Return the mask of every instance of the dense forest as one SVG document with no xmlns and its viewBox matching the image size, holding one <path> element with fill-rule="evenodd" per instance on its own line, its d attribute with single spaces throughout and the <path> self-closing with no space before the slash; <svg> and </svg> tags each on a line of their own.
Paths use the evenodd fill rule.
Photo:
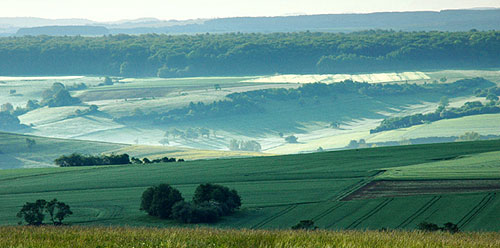
<svg viewBox="0 0 500 248">
<path fill-rule="evenodd" d="M 153 34 L 136 36 L 122 35 L 114 35 L 99 37 L 67 37 L 33 36 L 0 38 L 0 75 L 94 75 L 149 76 L 174 77 L 220 75 L 247 75 L 285 73 L 349 73 L 403 70 L 450 68 L 472 68 L 499 67 L 500 31 L 489 31 L 481 32 L 472 30 L 468 32 L 416 32 L 368 31 L 345 34 L 341 33 L 318 33 L 314 32 L 262 34 L 248 33 L 181 35 L 159 35 Z"/>
</svg>

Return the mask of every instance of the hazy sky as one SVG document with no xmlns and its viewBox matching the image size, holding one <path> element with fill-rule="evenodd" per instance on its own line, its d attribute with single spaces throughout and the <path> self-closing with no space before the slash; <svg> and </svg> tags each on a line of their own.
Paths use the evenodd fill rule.
<svg viewBox="0 0 500 248">
<path fill-rule="evenodd" d="M 100 21 L 107 21 L 123 19 L 133 19 L 143 17 L 155 17 L 161 19 L 186 19 L 243 16 L 271 16 L 293 14 L 346 13 L 359 13 L 389 11 L 434 10 L 481 7 L 500 7 L 500 0 L 207 0 L 93 0 L 1 0 L 0 17 L 9 17 L 22 16 L 50 18 L 85 18 Z"/>
</svg>

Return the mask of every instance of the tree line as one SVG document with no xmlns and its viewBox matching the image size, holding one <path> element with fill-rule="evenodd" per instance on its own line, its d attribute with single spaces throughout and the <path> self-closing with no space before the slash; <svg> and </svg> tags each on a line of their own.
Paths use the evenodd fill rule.
<svg viewBox="0 0 500 248">
<path fill-rule="evenodd" d="M 400 117 L 394 117 L 383 120 L 378 127 L 370 130 L 370 133 L 375 133 L 390 130 L 409 127 L 426 123 L 434 122 L 440 120 L 458 118 L 466 116 L 484 114 L 500 113 L 500 108 L 497 96 L 488 98 L 489 102 L 484 104 L 479 101 L 467 102 L 460 107 L 447 109 L 448 104 L 448 100 L 442 100 L 436 111 L 425 114 L 417 114 Z"/>
<path fill-rule="evenodd" d="M 174 77 L 222 75 L 256 75 L 280 73 L 347 73 L 370 72 L 384 70 L 413 70 L 418 69 L 499 67 L 500 63 L 497 55 L 500 50 L 500 31 L 438 32 L 404 32 L 372 30 L 352 33 L 332 33 L 310 32 L 261 34 L 255 33 L 204 34 L 194 35 L 163 35 L 151 34 L 135 36 L 127 35 L 111 35 L 100 37 L 63 37 L 41 36 L 11 37 L 0 38 L 0 75 L 82 75 L 147 76 Z"/>
<path fill-rule="evenodd" d="M 90 166 L 107 165 L 113 165 L 136 164 L 166 163 L 175 162 L 184 162 L 184 159 L 180 159 L 172 158 L 165 157 L 151 160 L 148 158 L 139 159 L 134 157 L 131 157 L 127 154 L 121 154 L 99 155 L 85 155 L 74 153 L 70 155 L 63 155 L 53 161 L 55 164 L 60 167 Z"/>
</svg>

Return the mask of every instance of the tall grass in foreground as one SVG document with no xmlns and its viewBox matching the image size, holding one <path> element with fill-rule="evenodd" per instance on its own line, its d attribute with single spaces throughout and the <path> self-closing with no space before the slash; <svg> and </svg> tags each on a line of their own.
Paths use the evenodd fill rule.
<svg viewBox="0 0 500 248">
<path fill-rule="evenodd" d="M 433 233 L 394 231 L 383 232 L 371 231 L 282 231 L 246 230 L 192 229 L 173 228 L 169 229 L 104 227 L 0 227 L 0 247 L 406 247 L 500 247 L 500 233 L 463 233 L 453 234 L 437 232 Z"/>
</svg>

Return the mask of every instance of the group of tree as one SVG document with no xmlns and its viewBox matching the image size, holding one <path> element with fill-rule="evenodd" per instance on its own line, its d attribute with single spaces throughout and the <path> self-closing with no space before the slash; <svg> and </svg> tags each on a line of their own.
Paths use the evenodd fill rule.
<svg viewBox="0 0 500 248">
<path fill-rule="evenodd" d="M 450 222 L 445 223 L 442 227 L 439 227 L 437 224 L 424 221 L 424 222 L 419 223 L 417 226 L 418 230 L 430 232 L 439 231 L 443 231 L 452 233 L 456 233 L 460 231 L 458 225 Z"/>
<path fill-rule="evenodd" d="M 0 130 L 5 131 L 13 131 L 24 128 L 27 126 L 22 125 L 18 117 L 9 112 L 5 111 L 0 111 Z"/>
<path fill-rule="evenodd" d="M 257 75 L 280 73 L 348 73 L 369 72 L 383 70 L 416 70 L 446 68 L 474 68 L 483 67 L 492 68 L 499 67 L 500 63 L 496 55 L 500 50 L 500 31 L 438 32 L 404 32 L 372 30 L 352 33 L 310 32 L 278 33 L 265 34 L 245 33 L 183 35 L 111 35 L 99 37 L 62 37 L 40 36 L 12 37 L 0 38 L 0 75 L 101 75 L 124 76 L 149 76 L 172 77 L 222 75 Z"/>
<path fill-rule="evenodd" d="M 173 219 L 183 223 L 213 223 L 218 221 L 222 216 L 226 216 L 235 212 L 241 205 L 241 199 L 236 190 L 219 185 L 206 183 L 208 184 L 200 184 L 196 189 L 193 198 L 191 202 L 186 202 L 179 191 L 167 184 L 162 184 L 148 188 L 143 193 L 141 199 L 141 205 L 140 209 L 146 212 L 150 215 L 163 219 Z"/>
<path fill-rule="evenodd" d="M 6 103 L 1 106 L 1 111 L 9 114 L 14 117 L 22 115 L 28 112 L 45 106 L 52 107 L 56 107 L 77 105 L 81 103 L 81 99 L 70 96 L 69 90 L 79 88 L 86 87 L 86 85 L 79 84 L 75 84 L 72 86 L 67 87 L 63 84 L 59 82 L 55 82 L 50 88 L 43 91 L 42 94 L 42 101 L 34 100 L 28 100 L 25 106 L 26 107 L 18 106 L 16 108 L 10 103 Z"/>
<path fill-rule="evenodd" d="M 302 99 L 303 104 L 316 101 L 313 99 L 325 98 L 334 100 L 337 96 L 350 94 L 373 97 L 374 98 L 392 96 L 413 96 L 426 93 L 439 94 L 447 96 L 460 96 L 472 94 L 479 89 L 484 89 L 490 87 L 496 84 L 482 78 L 463 79 L 452 83 L 440 84 L 429 83 L 420 85 L 407 83 L 401 84 L 375 84 L 355 82 L 348 80 L 333 84 L 316 83 L 303 85 L 296 89 L 292 88 L 288 89 L 282 88 L 258 90 L 245 92 L 233 93 L 226 96 L 228 99 L 216 101 L 209 103 L 200 102 L 196 103 L 192 102 L 187 106 L 174 109 L 162 113 L 154 112 L 146 114 L 141 111 L 132 113 L 132 115 L 120 117 L 116 119 L 118 121 L 151 120 L 155 123 L 160 124 L 169 124 L 179 122 L 193 121 L 206 119 L 265 112 L 268 104 L 287 102 L 300 104 Z M 173 132 L 168 134 L 176 135 Z M 184 133 L 184 137 L 189 136 Z"/>
<path fill-rule="evenodd" d="M 131 159 L 131 163 L 136 164 L 148 164 L 163 163 L 182 162 L 184 162 L 184 159 L 177 159 L 173 157 L 169 158 L 170 157 L 164 157 L 156 159 L 150 159 L 146 157 L 142 159 L 142 160 L 138 158 L 132 157 Z"/>
<path fill-rule="evenodd" d="M 23 224 L 23 220 L 29 225 L 33 225 L 37 226 L 42 225 L 46 214 L 48 214 L 53 225 L 63 225 L 62 221 L 68 216 L 74 214 L 71 210 L 69 205 L 66 204 L 55 199 L 48 201 L 40 199 L 35 202 L 26 202 L 21 209 L 17 214 L 17 217 L 22 219 L 18 224 Z"/>
<path fill-rule="evenodd" d="M 472 102 L 467 102 L 462 106 L 458 108 L 446 108 L 447 103 L 441 102 L 436 111 L 428 114 L 417 114 L 400 117 L 394 117 L 383 120 L 379 126 L 374 129 L 370 130 L 370 133 L 375 133 L 390 130 L 409 127 L 413 126 L 445 119 L 450 119 L 473 115 L 486 114 L 500 113 L 500 107 L 496 101 L 491 101 L 486 104 L 484 104 L 479 101 Z"/>
<path fill-rule="evenodd" d="M 247 141 L 241 140 L 231 139 L 229 145 L 229 149 L 232 151 L 247 151 L 260 152 L 262 148 L 259 142 L 252 140 Z"/>
<path fill-rule="evenodd" d="M 91 155 L 86 155 L 74 153 L 70 155 L 63 155 L 58 158 L 54 160 L 55 164 L 60 167 L 88 166 L 109 165 L 139 164 L 165 163 L 176 162 L 184 162 L 184 159 L 178 159 L 171 157 L 172 158 L 165 157 L 151 160 L 147 158 L 139 159 L 134 157 L 130 158 L 129 154 Z"/>
<path fill-rule="evenodd" d="M 130 158 L 128 154 L 121 154 L 99 155 L 86 155 L 74 153 L 70 155 L 63 155 L 58 158 L 54 160 L 55 164 L 60 167 L 88 166 L 107 165 L 113 165 L 130 164 Z"/>
</svg>

